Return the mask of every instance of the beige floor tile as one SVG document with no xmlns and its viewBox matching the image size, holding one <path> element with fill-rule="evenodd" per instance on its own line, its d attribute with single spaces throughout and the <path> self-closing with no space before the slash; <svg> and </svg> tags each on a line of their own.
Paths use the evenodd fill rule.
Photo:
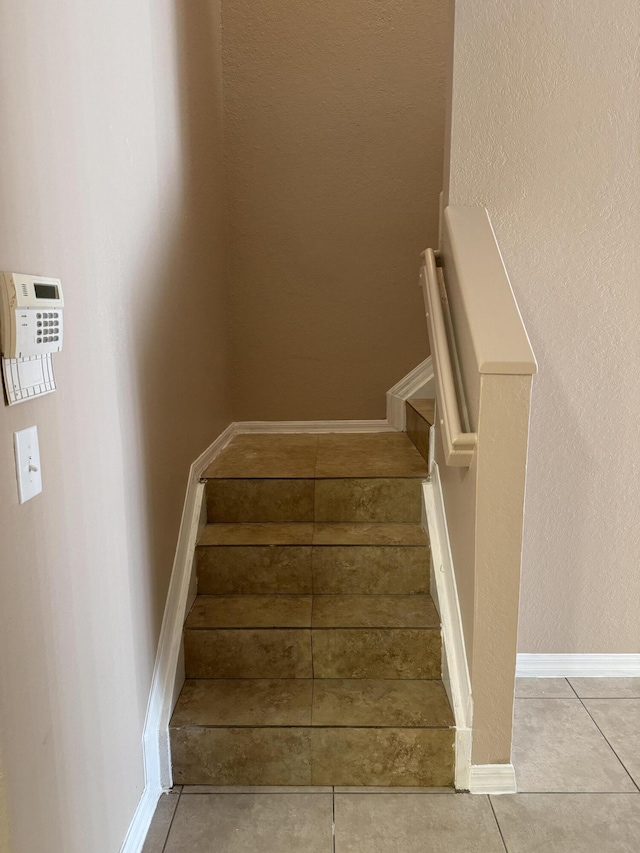
<svg viewBox="0 0 640 853">
<path fill-rule="evenodd" d="M 428 593 L 430 581 L 430 550 L 426 547 L 378 546 L 314 546 L 312 550 L 313 588 L 315 594 L 405 594 Z"/>
<path fill-rule="evenodd" d="M 171 726 L 175 727 L 192 725 L 211 726 L 306 726 L 311 725 L 312 679 L 194 679 L 185 682 L 172 717 Z"/>
<path fill-rule="evenodd" d="M 178 784 L 219 785 L 308 785 L 312 784 L 311 771 L 311 750 L 310 729 L 301 727 L 255 727 L 233 728 L 211 727 L 172 728 L 170 732 L 174 779 Z"/>
<path fill-rule="evenodd" d="M 332 853 L 332 796 L 328 794 L 235 794 L 184 796 L 177 810 L 164 853 Z"/>
<path fill-rule="evenodd" d="M 517 794 L 490 798 L 509 853 L 636 853 L 640 847 L 640 794 Z"/>
<path fill-rule="evenodd" d="M 317 452 L 318 436 L 301 434 L 246 434 L 236 436 L 204 473 L 204 478 L 244 478 L 248 477 L 265 478 L 310 478 L 314 476 Z"/>
<path fill-rule="evenodd" d="M 313 545 L 368 545 L 375 546 L 379 545 L 400 546 L 428 546 L 428 538 L 420 523 L 316 523 L 314 526 Z"/>
<path fill-rule="evenodd" d="M 231 546 L 246 545 L 250 546 L 257 545 L 311 545 L 313 538 L 314 527 L 312 523 L 229 523 L 207 524 L 197 544 L 204 546 L 226 545 Z"/>
<path fill-rule="evenodd" d="M 602 732 L 604 736 L 636 783 L 640 787 L 640 699 L 628 698 L 618 698 L 614 699 L 587 699 L 583 700 L 585 706 Z"/>
<path fill-rule="evenodd" d="M 219 595 L 211 596 L 198 594 L 185 623 L 185 628 L 266 628 L 277 627 L 286 628 L 307 627 L 311 626 L 311 617 L 312 601 L 311 596 L 271 595 L 241 595 L 231 596 Z"/>
<path fill-rule="evenodd" d="M 578 698 L 572 699 L 516 699 L 513 746 L 512 752 L 518 790 L 525 792 L 627 792 L 635 790 L 631 780 Z"/>
<path fill-rule="evenodd" d="M 269 523 L 310 522 L 314 520 L 314 480 L 310 479 L 213 479 L 208 481 L 206 489 L 207 518 L 210 523 Z"/>
<path fill-rule="evenodd" d="M 516 678 L 515 697 L 520 698 L 575 698 L 575 694 L 567 680 L 563 678 Z"/>
<path fill-rule="evenodd" d="M 504 847 L 488 800 L 485 796 L 457 795 L 453 796 L 408 794 L 335 794 L 336 853 L 504 853 Z"/>
<path fill-rule="evenodd" d="M 432 728 L 325 728 L 311 729 L 312 761 L 312 783 L 320 785 L 351 785 L 378 784 L 388 786 L 453 786 L 454 734 L 452 730 Z"/>
<path fill-rule="evenodd" d="M 426 477 L 428 473 L 428 466 L 405 433 L 385 433 L 383 434 L 348 434 L 344 435 L 326 434 L 319 437 L 315 476 L 319 478 L 332 477 Z"/>
<path fill-rule="evenodd" d="M 361 629 L 312 629 L 314 678 L 428 679 L 439 678 L 441 673 L 441 644 L 440 631 L 435 629 L 382 629 L 365 628 Z"/>
<path fill-rule="evenodd" d="M 440 681 L 396 680 L 366 680 L 316 679 L 313 690 L 313 726 L 389 726 L 393 727 L 414 726 L 418 727 L 439 726 L 445 727 L 452 726 L 454 721 L 444 687 Z"/>
<path fill-rule="evenodd" d="M 580 698 L 640 698 L 640 678 L 570 678 L 569 683 Z"/>
<path fill-rule="evenodd" d="M 319 628 L 358 627 L 401 628 L 419 628 L 439 626 L 440 621 L 431 597 L 426 595 L 315 595 L 313 599 L 312 626 Z"/>
<path fill-rule="evenodd" d="M 363 522 L 368 523 L 385 522 L 404 523 L 411 522 L 416 523 L 421 521 L 421 480 L 413 478 L 355 478 L 351 479 L 319 479 L 315 481 L 315 521 L 320 522 Z M 303 517 L 299 516 L 299 520 L 307 520 Z"/>
<path fill-rule="evenodd" d="M 303 594 L 312 592 L 312 546 L 271 545 L 251 546 L 237 546 L 198 547 L 197 552 L 198 593 L 203 594 Z"/>
<path fill-rule="evenodd" d="M 161 795 L 156 808 L 144 845 L 142 849 L 142 853 L 163 853 L 165 843 L 174 815 L 179 799 L 179 793 L 174 793 L 170 793 Z"/>
<path fill-rule="evenodd" d="M 184 630 L 184 650 L 186 674 L 187 678 L 308 678 L 312 677 L 311 652 L 311 638 L 309 629 L 213 629 L 209 630 Z"/>
</svg>

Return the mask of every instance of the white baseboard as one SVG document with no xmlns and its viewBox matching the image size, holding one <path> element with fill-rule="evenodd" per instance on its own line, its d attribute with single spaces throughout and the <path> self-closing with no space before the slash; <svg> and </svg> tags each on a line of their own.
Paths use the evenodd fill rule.
<svg viewBox="0 0 640 853">
<path fill-rule="evenodd" d="M 432 462 L 430 470 L 430 481 L 423 485 L 424 525 L 428 531 L 431 547 L 432 575 L 432 595 L 441 619 L 443 640 L 443 679 L 453 711 L 456 726 L 455 761 L 455 787 L 460 790 L 470 790 L 471 752 L 473 706 L 470 679 L 452 557 L 450 547 L 443 498 L 437 463 Z"/>
<path fill-rule="evenodd" d="M 336 432 L 345 433 L 396 432 L 396 428 L 386 420 L 328 420 L 326 421 L 254 421 L 238 422 L 234 425 L 236 433 L 332 433 Z"/>
<path fill-rule="evenodd" d="M 431 355 L 412 370 L 387 392 L 386 398 L 387 402 L 387 421 L 397 430 L 404 430 L 406 425 L 406 416 L 405 401 L 418 394 L 428 383 L 432 383 L 434 379 L 434 373 Z"/>
<path fill-rule="evenodd" d="M 599 677 L 640 677 L 640 654 L 540 654 L 518 653 L 517 658 L 516 677 Z"/>
<path fill-rule="evenodd" d="M 517 792 L 514 766 L 510 764 L 489 764 L 485 765 L 471 765 L 469 791 L 474 794 L 512 794 Z"/>
<path fill-rule="evenodd" d="M 119 853 L 140 853 L 143 847 L 159 799 L 163 790 L 159 787 L 151 787 L 147 784 L 144 790 L 124 841 Z"/>
</svg>

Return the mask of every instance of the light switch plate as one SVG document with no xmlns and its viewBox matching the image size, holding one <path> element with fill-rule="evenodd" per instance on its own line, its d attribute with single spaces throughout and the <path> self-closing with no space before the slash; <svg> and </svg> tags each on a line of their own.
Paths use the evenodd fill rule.
<svg viewBox="0 0 640 853">
<path fill-rule="evenodd" d="M 42 492 L 42 482 L 37 427 L 33 426 L 14 433 L 14 444 L 19 503 L 22 504 Z"/>
</svg>

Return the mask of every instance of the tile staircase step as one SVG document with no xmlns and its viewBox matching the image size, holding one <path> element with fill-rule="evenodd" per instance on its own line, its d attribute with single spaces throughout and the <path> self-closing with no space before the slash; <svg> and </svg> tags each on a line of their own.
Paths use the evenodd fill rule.
<svg viewBox="0 0 640 853">
<path fill-rule="evenodd" d="M 365 477 L 361 478 L 291 479 L 227 478 L 208 479 L 206 487 L 207 501 L 207 518 L 210 523 L 278 523 L 301 522 L 421 522 L 421 477 Z"/>
<path fill-rule="evenodd" d="M 237 435 L 210 466 L 204 472 L 204 479 L 224 478 L 295 478 L 310 479 L 314 478 L 375 477 L 425 477 L 428 473 L 427 467 L 406 434 L 401 432 L 380 433 L 277 434 L 251 434 Z"/>
<path fill-rule="evenodd" d="M 358 681 L 262 680 L 198 680 L 186 682 L 174 713 L 170 728 L 175 784 L 257 785 L 413 785 L 436 786 L 453 784 L 453 742 L 452 717 L 441 681 Z"/>
<path fill-rule="evenodd" d="M 435 399 L 415 399 L 405 401 L 406 421 L 406 431 L 407 435 L 423 459 L 428 463 L 429 455 L 429 443 L 430 427 L 435 423 Z"/>
<path fill-rule="evenodd" d="M 198 596 L 185 622 L 184 645 L 186 675 L 190 678 L 368 678 L 435 678 L 440 676 L 441 641 L 438 615 L 429 595 L 360 595 L 302 596 L 276 595 Z"/>
</svg>

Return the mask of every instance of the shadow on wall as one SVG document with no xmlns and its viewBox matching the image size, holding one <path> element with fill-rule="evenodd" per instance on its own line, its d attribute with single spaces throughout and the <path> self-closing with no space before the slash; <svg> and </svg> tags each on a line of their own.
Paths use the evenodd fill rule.
<svg viewBox="0 0 640 853">
<path fill-rule="evenodd" d="M 146 542 L 147 564 L 151 566 L 150 595 L 143 594 L 140 604 L 152 607 L 149 636 L 150 652 L 154 656 L 171 571 L 189 466 L 229 423 L 226 294 L 221 78 L 219 42 L 220 22 L 212 3 L 202 0 L 186 3 L 170 0 L 176 27 L 164 42 L 159 38 L 154 57 L 155 86 L 167 87 L 167 80 L 175 79 L 174 99 L 177 117 L 157 115 L 161 171 L 165 152 L 167 169 L 159 175 L 158 221 L 160 234 L 149 235 L 151 243 L 164 249 L 141 257 L 140 276 L 156 284 L 146 290 L 137 307 L 134 333 L 139 371 L 136 388 L 128 396 L 133 411 L 121 415 L 138 419 L 146 478 L 140 498 L 147 516 Z M 140 546 L 140 530 L 129 530 L 130 554 Z"/>
</svg>

